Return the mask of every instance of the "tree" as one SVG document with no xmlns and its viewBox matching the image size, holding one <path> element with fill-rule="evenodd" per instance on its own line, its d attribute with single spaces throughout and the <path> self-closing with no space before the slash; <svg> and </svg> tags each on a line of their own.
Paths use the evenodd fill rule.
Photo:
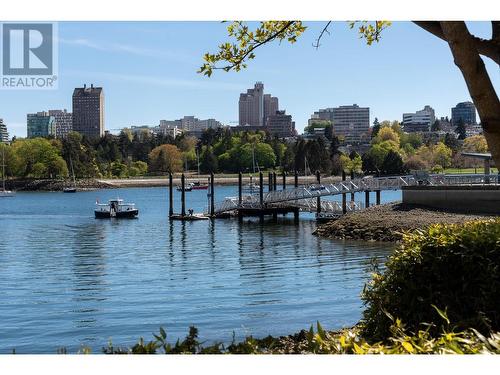
<svg viewBox="0 0 500 375">
<path fill-rule="evenodd" d="M 400 144 L 400 138 L 397 132 L 395 131 L 390 127 L 382 127 L 378 133 L 378 135 L 371 141 L 374 143 L 378 143 L 386 141 L 392 141 L 399 146 Z"/>
<path fill-rule="evenodd" d="M 148 156 L 150 169 L 155 172 L 168 173 L 173 173 L 182 171 L 182 155 L 178 148 L 174 145 L 167 144 L 159 146 L 153 149 Z"/>
<path fill-rule="evenodd" d="M 437 118 L 431 126 L 431 131 L 436 132 L 440 130 L 441 130 L 439 119 L 438 121 Z"/>
<path fill-rule="evenodd" d="M 446 133 L 445 137 L 444 138 L 444 144 L 448 147 L 454 152 L 458 151 L 458 150 L 460 147 L 460 143 L 454 135 L 450 133 Z"/>
<path fill-rule="evenodd" d="M 398 175 L 406 173 L 403 161 L 399 153 L 392 150 L 390 150 L 385 157 L 382 164 L 381 170 L 383 175 Z"/>
<path fill-rule="evenodd" d="M 381 126 L 378 120 L 378 118 L 374 118 L 376 119 L 374 120 L 371 134 L 371 138 L 373 138 L 377 135 L 379 131 Z"/>
<path fill-rule="evenodd" d="M 50 141 L 44 138 L 34 138 L 32 139 L 24 139 L 13 141 L 11 152 L 15 155 L 11 158 L 14 165 L 9 165 L 16 176 L 22 177 L 45 178 L 68 177 L 68 169 L 66 163 L 60 154 L 61 151 Z"/>
<path fill-rule="evenodd" d="M 413 21 L 416 25 L 447 42 L 452 53 L 455 64 L 462 73 L 472 99 L 480 116 L 483 130 L 494 160 L 496 164 L 500 166 L 500 102 L 487 71 L 481 56 L 487 57 L 500 65 L 500 21 L 491 21 L 492 29 L 491 39 L 484 39 L 471 35 L 464 21 Z M 286 41 L 293 43 L 305 32 L 306 26 L 300 21 L 264 21 L 254 30 L 250 30 L 246 22 L 236 21 L 229 24 L 228 29 L 228 36 L 235 39 L 234 43 L 227 42 L 220 45 L 218 53 L 212 54 L 207 52 L 204 56 L 204 62 L 198 72 L 210 76 L 216 68 L 226 71 L 234 70 L 238 71 L 246 67 L 247 61 L 255 58 L 255 50 L 259 47 L 273 41 Z M 359 35 L 370 45 L 380 40 L 382 31 L 390 26 L 390 22 L 384 21 L 364 22 L 358 26 Z M 327 21 L 314 46 L 319 47 L 321 38 L 328 33 L 328 28 L 332 21 Z M 357 22 L 350 22 L 350 27 L 354 28 Z M 222 66 L 216 65 L 221 61 L 226 63 Z"/>
<path fill-rule="evenodd" d="M 470 152 L 485 153 L 488 151 L 488 146 L 486 142 L 485 137 L 481 135 L 475 135 L 477 136 L 472 136 L 465 139 L 463 143 L 462 150 L 466 152 Z"/>
<path fill-rule="evenodd" d="M 200 167 L 201 171 L 204 173 L 217 172 L 218 170 L 218 162 L 217 158 L 214 154 L 211 147 L 208 146 L 204 148 L 204 149 L 201 156 Z"/>
<path fill-rule="evenodd" d="M 463 119 L 460 119 L 455 130 L 455 131 L 458 135 L 458 139 L 460 140 L 464 140 L 466 137 L 466 130 L 465 125 Z"/>
</svg>

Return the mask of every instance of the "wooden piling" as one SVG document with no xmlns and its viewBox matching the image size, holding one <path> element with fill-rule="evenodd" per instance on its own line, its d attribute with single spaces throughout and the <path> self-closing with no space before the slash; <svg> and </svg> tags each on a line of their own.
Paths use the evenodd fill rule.
<svg viewBox="0 0 500 375">
<path fill-rule="evenodd" d="M 184 173 L 182 173 L 181 178 L 181 216 L 184 217 L 186 212 L 185 211 L 185 177 Z"/>
<path fill-rule="evenodd" d="M 238 202 L 240 206 L 242 203 L 242 172 L 240 171 L 238 175 Z"/>
<path fill-rule="evenodd" d="M 283 172 L 282 177 L 282 189 L 285 190 L 286 188 L 286 178 L 287 174 L 284 170 Z"/>
<path fill-rule="evenodd" d="M 210 188 L 210 213 L 211 217 L 214 217 L 215 215 L 215 197 L 214 178 L 214 174 L 212 171 L 210 174 L 210 181 L 211 179 Z"/>
<path fill-rule="evenodd" d="M 321 213 L 321 199 L 318 195 L 317 200 L 317 212 L 318 214 Z M 321 179 L 320 172 L 318 169 L 316 172 L 316 179 L 319 186 L 321 183 Z M 317 190 L 320 191 L 322 190 Z"/>
<path fill-rule="evenodd" d="M 370 205 L 370 191 L 365 191 L 365 208 L 368 208 Z"/>
<path fill-rule="evenodd" d="M 342 210 L 343 214 L 346 214 L 347 212 L 346 195 L 345 191 L 343 194 L 342 192 Z M 342 171 L 342 181 L 345 181 L 346 179 L 346 175 L 345 171 Z"/>
<path fill-rule="evenodd" d="M 295 170 L 294 179 L 294 185 L 296 189 L 299 185 L 298 180 L 298 171 Z"/>
<path fill-rule="evenodd" d="M 272 181 L 273 177 L 272 172 L 269 172 L 268 175 L 268 190 L 269 192 L 273 190 L 273 179 Z"/>
<path fill-rule="evenodd" d="M 273 191 L 276 191 L 277 189 L 277 177 L 276 172 L 273 172 Z"/>
<path fill-rule="evenodd" d="M 263 182 L 264 184 L 263 177 L 263 173 L 261 172 L 259 172 L 259 201 L 262 208 L 263 202 Z"/>
<path fill-rule="evenodd" d="M 379 205 L 381 204 L 381 192 L 380 190 L 376 190 L 376 204 Z"/>
<path fill-rule="evenodd" d="M 173 183 L 173 178 L 172 173 L 169 173 L 169 217 L 172 217 L 173 213 L 173 188 L 174 190 Z"/>
</svg>

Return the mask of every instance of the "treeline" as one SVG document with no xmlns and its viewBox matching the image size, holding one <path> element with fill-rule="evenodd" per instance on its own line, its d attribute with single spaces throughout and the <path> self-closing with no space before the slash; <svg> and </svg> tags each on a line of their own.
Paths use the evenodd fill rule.
<svg viewBox="0 0 500 375">
<path fill-rule="evenodd" d="M 16 177 L 43 178 L 66 178 L 74 173 L 77 178 L 96 178 L 130 177 L 148 175 L 161 175 L 200 168 L 201 173 L 238 172 L 249 172 L 268 169 L 278 169 L 289 172 L 313 173 L 318 170 L 325 174 L 337 175 L 342 172 L 387 175 L 406 173 L 411 170 L 424 169 L 439 172 L 448 167 L 470 167 L 472 162 L 460 156 L 460 151 L 487 152 L 487 145 L 483 136 L 470 137 L 461 142 L 449 133 L 442 139 L 424 141 L 421 135 L 413 133 L 409 134 L 403 132 L 398 122 L 384 121 L 373 129 L 370 147 L 361 155 L 354 151 L 349 153 L 341 147 L 339 139 L 330 131 L 323 136 L 309 141 L 301 137 L 291 142 L 273 137 L 264 132 L 233 132 L 228 129 L 210 129 L 204 132 L 200 139 L 187 135 L 182 135 L 175 138 L 143 132 L 134 134 L 126 128 L 118 135 L 108 134 L 98 139 L 89 139 L 74 131 L 64 139 L 14 139 L 11 145 L 0 145 L 5 151 L 6 175 Z"/>
</svg>

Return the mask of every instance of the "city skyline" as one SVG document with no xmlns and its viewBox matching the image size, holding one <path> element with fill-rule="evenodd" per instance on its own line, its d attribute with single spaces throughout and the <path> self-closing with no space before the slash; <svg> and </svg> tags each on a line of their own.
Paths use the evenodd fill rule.
<svg viewBox="0 0 500 375">
<path fill-rule="evenodd" d="M 369 47 L 359 40 L 355 32 L 349 30 L 346 23 L 336 22 L 332 36 L 326 39 L 318 50 L 314 49 L 307 38 L 296 45 L 262 49 L 249 68 L 239 73 L 216 72 L 211 79 L 197 74 L 203 53 L 215 50 L 218 40 L 225 38 L 225 26 L 217 22 L 186 23 L 182 22 L 148 23 L 84 23 L 64 22 L 59 24 L 60 70 L 59 89 L 51 91 L 0 91 L 0 113 L 12 136 L 26 137 L 26 113 L 35 113 L 45 108 L 71 108 L 71 90 L 88 82 L 106 89 L 106 129 L 111 131 L 132 125 L 156 125 L 162 119 L 194 115 L 199 118 L 215 118 L 226 125 L 234 125 L 238 118 L 238 95 L 256 82 L 261 81 L 266 84 L 266 91 L 278 97 L 295 122 L 297 131 L 301 134 L 311 114 L 321 108 L 334 107 L 356 103 L 362 107 L 370 107 L 370 125 L 375 118 L 402 121 L 402 113 L 414 112 L 428 104 L 436 110 L 436 117 L 451 116 L 451 108 L 458 103 L 471 100 L 461 75 L 444 43 L 407 22 L 396 22 L 384 34 L 380 43 Z M 476 34 L 489 33 L 489 24 L 485 22 L 471 22 L 470 27 Z M 309 22 L 309 38 L 314 38 L 315 33 L 321 26 L 321 22 Z M 181 46 L 173 37 L 178 31 L 186 36 Z M 491 74 L 494 87 L 500 86 L 499 74 Z M 492 72 L 495 64 L 485 59 L 487 68 Z M 426 52 L 408 55 L 408 51 Z"/>
</svg>

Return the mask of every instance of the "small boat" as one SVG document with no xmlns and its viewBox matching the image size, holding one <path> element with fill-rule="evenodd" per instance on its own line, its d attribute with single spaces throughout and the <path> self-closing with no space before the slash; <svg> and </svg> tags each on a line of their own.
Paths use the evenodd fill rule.
<svg viewBox="0 0 500 375">
<path fill-rule="evenodd" d="M 70 163 L 71 167 L 73 184 L 71 187 L 67 187 L 63 188 L 63 192 L 66 193 L 75 193 L 77 192 L 76 185 L 76 181 L 73 167 L 71 155 L 70 156 Z"/>
<path fill-rule="evenodd" d="M 192 183 L 192 190 L 206 190 L 208 189 L 208 185 L 207 184 L 203 184 L 199 181 L 196 181 Z"/>
<path fill-rule="evenodd" d="M 123 199 L 115 198 L 117 199 L 112 199 L 106 204 L 101 204 L 98 202 L 96 202 L 95 217 L 98 218 L 135 218 L 138 214 L 138 209 L 136 209 L 134 203 L 124 203 Z"/>
<path fill-rule="evenodd" d="M 245 193 L 251 194 L 258 193 L 260 189 L 260 185 L 256 184 L 252 183 L 250 183 L 242 187 L 242 192 Z"/>
<path fill-rule="evenodd" d="M 189 192 L 193 190 L 193 183 L 187 183 L 189 184 L 185 185 L 184 190 L 185 192 Z M 177 186 L 176 190 L 178 191 L 182 191 L 182 186 Z"/>
</svg>

